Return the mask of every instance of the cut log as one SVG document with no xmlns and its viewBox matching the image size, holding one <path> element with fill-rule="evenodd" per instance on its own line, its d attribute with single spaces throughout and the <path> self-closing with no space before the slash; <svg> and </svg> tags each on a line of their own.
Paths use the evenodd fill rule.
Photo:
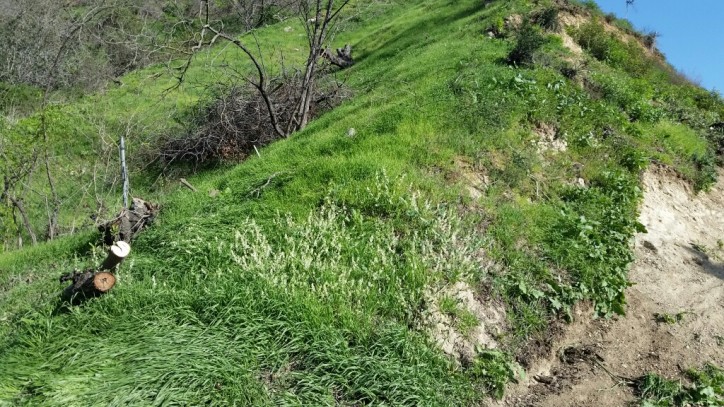
<svg viewBox="0 0 724 407">
<path fill-rule="evenodd" d="M 93 290 L 103 293 L 108 292 L 115 285 L 116 279 L 112 273 L 103 271 L 105 272 L 99 272 L 94 275 L 92 282 Z"/>
<path fill-rule="evenodd" d="M 123 241 L 119 241 L 111 247 L 106 258 L 97 270 L 90 269 L 83 272 L 76 272 L 61 277 L 60 282 L 71 280 L 74 282 L 64 290 L 61 296 L 62 300 L 67 301 L 74 304 L 78 304 L 89 298 L 97 297 L 108 292 L 116 284 L 116 278 L 112 272 L 130 253 L 130 245 Z"/>
<path fill-rule="evenodd" d="M 184 178 L 180 178 L 180 183 L 185 186 L 189 189 L 194 192 L 198 192 L 198 190 Z"/>
<path fill-rule="evenodd" d="M 112 273 L 104 271 L 102 272 L 95 272 L 91 269 L 81 273 L 75 273 L 73 276 L 73 284 L 67 287 L 63 292 L 61 298 L 65 301 L 78 304 L 87 299 L 100 296 L 108 292 L 115 285 L 116 279 Z"/>
</svg>

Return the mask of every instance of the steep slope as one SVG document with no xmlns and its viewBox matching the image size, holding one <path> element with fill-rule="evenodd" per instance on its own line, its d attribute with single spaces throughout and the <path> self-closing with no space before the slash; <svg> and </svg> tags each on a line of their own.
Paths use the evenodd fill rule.
<svg viewBox="0 0 724 407">
<path fill-rule="evenodd" d="M 119 272 L 119 285 L 108 295 L 69 310 L 58 303 L 57 275 L 96 262 L 101 252 L 90 233 L 0 255 L 0 401 L 20 405 L 300 405 L 475 405 L 490 395 L 501 396 L 504 385 L 549 350 L 577 303 L 593 304 L 584 318 L 624 311 L 634 232 L 643 230 L 637 220 L 643 170 L 652 162 L 668 165 L 700 189 L 711 185 L 715 174 L 714 135 L 709 129 L 724 109 L 720 98 L 674 77 L 669 67 L 599 26 L 594 11 L 562 1 L 538 6 L 525 1 L 419 1 L 376 3 L 337 38 L 354 45 L 358 63 L 346 73 L 356 96 L 289 139 L 272 144 L 238 166 L 205 171 L 188 179 L 200 192 L 158 188 L 151 180 L 136 188 L 153 190 L 164 207 L 158 221 L 135 242 L 132 256 Z M 166 94 L 169 77 L 156 78 L 159 68 L 132 73 L 123 87 L 58 110 L 61 121 L 89 123 L 87 111 L 103 106 L 96 118 L 113 136 L 127 128 L 118 124 L 137 117 L 144 135 L 130 141 L 139 150 L 155 135 L 177 129 L 167 109 L 194 105 L 204 84 L 213 83 L 215 64 L 241 63 L 229 49 L 215 50 L 196 67 L 191 86 Z M 260 41 L 293 56 L 303 37 L 279 23 L 258 32 Z M 556 32 L 544 32 L 547 10 L 578 13 L 591 24 Z M 520 67 L 508 63 L 511 49 L 527 51 L 531 59 Z M 78 153 L 100 142 L 92 127 Z M 565 45 L 575 38 L 584 53 L 572 53 Z M 524 30 L 524 15 L 538 21 Z M 136 176 L 152 177 L 139 167 Z"/>
<path fill-rule="evenodd" d="M 620 406 L 630 404 L 647 389 L 640 379 L 647 374 L 690 381 L 686 369 L 711 365 L 724 366 L 723 330 L 724 322 L 721 310 L 724 303 L 724 252 L 721 238 L 724 234 L 724 219 L 721 215 L 724 204 L 724 178 L 720 177 L 716 185 L 706 194 L 695 195 L 689 186 L 669 171 L 658 167 L 644 174 L 644 198 L 640 218 L 648 231 L 635 236 L 636 258 L 629 277 L 634 285 L 626 291 L 629 304 L 627 315 L 605 320 L 578 319 L 551 349 L 550 354 L 536 362 L 530 369 L 531 375 L 507 395 L 505 406 Z M 652 386 L 647 395 L 651 403 L 675 403 Z M 574 349 L 590 350 L 592 358 L 559 357 Z M 718 404 L 713 399 L 701 397 L 696 405 Z"/>
</svg>

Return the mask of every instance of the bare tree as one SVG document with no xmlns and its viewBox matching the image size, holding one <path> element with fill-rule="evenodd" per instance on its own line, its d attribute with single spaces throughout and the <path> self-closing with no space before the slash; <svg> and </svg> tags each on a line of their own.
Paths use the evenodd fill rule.
<svg viewBox="0 0 724 407">
<path fill-rule="evenodd" d="M 14 234 L 17 238 L 19 248 L 23 245 L 23 228 L 34 246 L 37 242 L 37 238 L 24 202 L 26 190 L 24 186 L 26 180 L 30 178 L 36 166 L 38 158 L 38 151 L 29 143 L 15 143 L 12 149 L 7 145 L 12 141 L 0 136 L 0 172 L 2 176 L 2 190 L 0 194 L 0 203 L 5 213 L 4 219 L 0 218 L 0 222 L 10 218 L 15 226 L 15 231 L 11 231 L 4 227 L 0 227 L 0 231 L 4 234 Z"/>
<path fill-rule="evenodd" d="M 194 46 L 187 62 L 181 69 L 179 84 L 182 80 L 193 59 L 193 53 L 214 44 L 221 39 L 235 45 L 248 59 L 253 65 L 255 74 L 246 80 L 258 91 L 265 105 L 271 125 L 278 137 L 287 137 L 291 134 L 306 127 L 310 119 L 310 113 L 314 95 L 320 58 L 331 54 L 326 47 L 336 22 L 341 12 L 350 0 L 294 0 L 293 5 L 298 15 L 302 18 L 307 36 L 308 56 L 304 67 L 302 79 L 296 87 L 292 101 L 293 108 L 289 116 L 283 119 L 272 100 L 270 85 L 272 81 L 267 73 L 259 51 L 254 52 L 252 47 L 240 39 L 225 32 L 220 27 L 215 27 L 210 18 L 209 0 L 202 0 L 201 8 L 202 27 L 198 41 Z M 351 62 L 351 49 L 347 47 L 349 58 Z M 253 45 L 258 49 L 258 42 Z"/>
</svg>

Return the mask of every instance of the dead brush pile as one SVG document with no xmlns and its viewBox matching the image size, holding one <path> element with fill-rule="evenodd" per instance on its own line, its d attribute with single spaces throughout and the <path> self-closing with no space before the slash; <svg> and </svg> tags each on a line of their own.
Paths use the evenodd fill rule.
<svg viewBox="0 0 724 407">
<path fill-rule="evenodd" d="M 271 122 L 269 112 L 261 94 L 252 85 L 236 85 L 219 92 L 206 103 L 201 103 L 182 119 L 183 125 L 186 129 L 180 137 L 169 134 L 161 136 L 151 159 L 165 169 L 174 164 L 183 164 L 190 165 L 194 168 L 225 162 L 239 162 L 254 153 L 254 149 L 268 144 L 283 137 L 276 132 Z M 286 128 L 298 106 L 299 83 L 302 79 L 298 74 L 275 81 L 269 92 L 270 99 L 279 121 Z M 310 109 L 310 116 L 314 118 L 338 105 L 352 94 L 350 90 L 338 81 L 326 78 L 316 86 Z"/>
</svg>

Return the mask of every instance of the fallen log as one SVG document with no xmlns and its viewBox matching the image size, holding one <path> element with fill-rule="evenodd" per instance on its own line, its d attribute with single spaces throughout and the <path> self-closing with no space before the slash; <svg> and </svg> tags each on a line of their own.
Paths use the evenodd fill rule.
<svg viewBox="0 0 724 407">
<path fill-rule="evenodd" d="M 89 298 L 97 297 L 106 293 L 112 289 L 116 282 L 116 278 L 113 272 L 117 267 L 130 253 L 130 245 L 123 241 L 119 241 L 111 247 L 106 258 L 96 270 L 90 269 L 84 271 L 67 274 L 61 277 L 59 281 L 63 282 L 72 280 L 73 283 L 64 290 L 61 296 L 61 300 L 77 304 Z"/>
</svg>

